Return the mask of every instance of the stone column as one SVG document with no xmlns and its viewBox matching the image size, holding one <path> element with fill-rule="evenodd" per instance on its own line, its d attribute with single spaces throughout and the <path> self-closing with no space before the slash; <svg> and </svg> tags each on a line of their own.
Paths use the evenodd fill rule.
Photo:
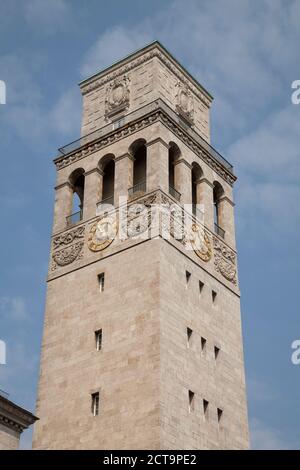
<svg viewBox="0 0 300 470">
<path fill-rule="evenodd" d="M 175 177 L 175 186 L 176 190 L 180 193 L 180 204 L 192 204 L 192 181 L 191 166 L 182 158 L 175 161 L 174 163 L 175 169 L 174 167 Z"/>
<path fill-rule="evenodd" d="M 67 229 L 67 224 L 66 217 L 70 216 L 72 212 L 73 198 L 73 189 L 70 183 L 68 181 L 55 187 L 55 200 L 54 211 L 53 234 L 63 230 Z"/>
<path fill-rule="evenodd" d="M 128 197 L 128 189 L 133 186 L 133 164 L 134 158 L 128 153 L 123 155 L 116 158 L 115 161 L 115 177 L 114 200 L 114 204 L 117 208 L 119 205 L 119 196 L 125 197 L 124 196 Z"/>
<path fill-rule="evenodd" d="M 222 196 L 219 201 L 219 224 L 221 228 L 225 231 L 225 237 L 224 239 L 228 244 L 231 248 L 235 249 L 236 245 L 235 235 L 234 212 L 234 203 L 226 196 Z"/>
<path fill-rule="evenodd" d="M 207 179 L 202 177 L 197 182 L 197 203 L 203 204 L 204 216 L 204 225 L 213 232 L 214 230 L 214 217 L 213 194 L 213 186 Z"/>
<path fill-rule="evenodd" d="M 95 216 L 96 216 L 96 207 L 97 203 L 101 201 L 102 195 L 103 173 L 98 167 L 94 169 L 89 171 L 85 173 L 85 187 L 84 191 L 83 214 L 83 219 L 87 220 Z"/>
<path fill-rule="evenodd" d="M 146 188 L 147 192 L 160 188 L 161 189 L 168 194 L 169 192 L 169 165 L 168 161 L 169 153 L 169 145 L 160 138 L 158 138 L 146 144 L 147 148 L 146 179 L 147 177 Z"/>
</svg>

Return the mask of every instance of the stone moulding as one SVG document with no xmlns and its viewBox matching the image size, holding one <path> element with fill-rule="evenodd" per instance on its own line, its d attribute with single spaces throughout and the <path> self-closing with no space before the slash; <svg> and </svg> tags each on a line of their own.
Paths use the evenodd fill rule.
<svg viewBox="0 0 300 470">
<path fill-rule="evenodd" d="M 0 395 L 0 422 L 4 427 L 9 428 L 19 433 L 23 432 L 24 429 L 26 429 L 38 419 L 31 413 L 15 404 L 9 400 L 5 398 Z"/>
<path fill-rule="evenodd" d="M 159 233 L 163 234 L 170 230 L 171 238 L 175 239 L 185 247 L 190 249 L 202 261 L 209 264 L 228 281 L 237 286 L 236 253 L 213 233 L 193 216 L 185 212 L 183 208 L 161 190 L 150 193 L 129 201 L 125 207 L 127 218 L 121 222 L 121 234 L 126 234 L 125 239 L 133 239 L 149 230 L 149 236 L 156 232 L 157 222 L 159 226 Z M 55 271 L 57 267 L 63 267 L 83 258 L 85 224 L 72 230 L 54 237 L 52 245 L 53 249 L 51 271 Z M 112 222 L 113 217 L 105 216 L 88 221 L 86 225 L 89 229 L 87 243 L 88 248 L 94 252 L 105 250 L 114 240 L 118 232 L 118 221 L 124 208 L 117 208 L 116 222 Z M 107 226 L 111 226 L 114 236 L 106 240 L 102 232 L 109 232 Z M 188 232 L 182 223 L 189 217 Z M 165 208 L 170 209 L 168 220 L 165 216 Z M 95 239 L 97 230 L 101 231 L 99 240 Z M 153 209 L 157 204 L 160 208 L 158 212 Z M 120 243 L 124 240 L 120 234 Z M 142 208 L 146 207 L 147 213 Z M 178 233 L 183 235 L 178 237 Z M 132 209 L 136 205 L 135 210 Z"/>
<path fill-rule="evenodd" d="M 193 139 L 174 121 L 161 108 L 148 115 L 142 117 L 138 120 L 119 129 L 116 132 L 112 132 L 108 135 L 82 147 L 69 155 L 63 156 L 55 160 L 55 164 L 58 170 L 67 166 L 89 155 L 138 131 L 147 127 L 153 123 L 159 120 L 167 127 L 194 152 L 228 183 L 232 186 L 236 179 L 236 177 L 224 168 L 221 163 L 219 163 Z"/>
<path fill-rule="evenodd" d="M 189 87 L 195 96 L 208 107 L 209 107 L 211 103 L 211 99 L 210 99 L 194 85 L 190 78 L 189 80 L 185 74 L 180 71 L 179 67 L 174 64 L 167 56 L 157 49 L 155 49 L 132 61 L 131 62 L 120 67 L 116 70 L 98 79 L 93 80 L 88 84 L 84 84 L 81 86 L 82 94 L 85 95 L 93 91 L 111 81 L 129 72 L 133 69 L 154 58 L 158 58 L 166 67 L 169 70 L 176 76 L 179 81 L 189 86 Z"/>
</svg>

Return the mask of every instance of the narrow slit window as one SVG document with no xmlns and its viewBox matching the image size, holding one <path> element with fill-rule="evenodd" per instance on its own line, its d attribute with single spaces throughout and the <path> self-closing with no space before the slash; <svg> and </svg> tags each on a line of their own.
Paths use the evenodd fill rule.
<svg viewBox="0 0 300 470">
<path fill-rule="evenodd" d="M 104 291 L 104 280 L 105 278 L 104 273 L 102 273 L 98 275 L 98 281 L 99 287 L 99 291 L 102 292 Z"/>
<path fill-rule="evenodd" d="M 122 117 L 114 121 L 113 122 L 113 130 L 117 129 L 123 126 L 125 122 L 125 121 L 124 117 Z"/>
<path fill-rule="evenodd" d="M 223 410 L 219 408 L 217 408 L 217 416 L 218 424 L 220 424 L 222 420 L 223 412 Z"/>
<path fill-rule="evenodd" d="M 96 350 L 99 351 L 102 349 L 102 329 L 98 329 L 100 330 L 95 331 L 95 342 Z"/>
<path fill-rule="evenodd" d="M 214 354 L 216 361 L 218 357 L 220 352 L 220 348 L 216 346 L 214 346 Z"/>
<path fill-rule="evenodd" d="M 191 346 L 191 342 L 192 338 L 193 330 L 188 327 L 187 328 L 187 347 L 189 348 Z"/>
<path fill-rule="evenodd" d="M 190 389 L 188 393 L 189 401 L 189 413 L 193 412 L 194 410 L 194 400 L 195 394 Z"/>
<path fill-rule="evenodd" d="M 207 340 L 203 337 L 201 337 L 201 350 L 204 354 L 206 351 L 206 346 Z"/>
<path fill-rule="evenodd" d="M 203 399 L 203 406 L 204 418 L 207 419 L 208 419 L 209 403 L 207 400 Z"/>
<path fill-rule="evenodd" d="M 99 392 L 98 392 L 91 394 L 91 409 L 93 416 L 97 416 L 99 413 L 99 405 L 100 401 Z"/>
<path fill-rule="evenodd" d="M 213 304 L 215 304 L 217 299 L 217 292 L 213 290 L 212 291 L 212 300 Z"/>
<path fill-rule="evenodd" d="M 186 285 L 188 285 L 191 277 L 191 273 L 188 271 L 186 271 Z"/>
<path fill-rule="evenodd" d="M 199 293 L 201 294 L 203 290 L 204 286 L 204 283 L 201 281 L 199 281 Z"/>
</svg>

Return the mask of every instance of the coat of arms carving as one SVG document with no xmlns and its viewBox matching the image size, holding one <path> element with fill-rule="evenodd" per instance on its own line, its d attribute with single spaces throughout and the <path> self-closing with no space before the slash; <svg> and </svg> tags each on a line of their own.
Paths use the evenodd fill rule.
<svg viewBox="0 0 300 470">
<path fill-rule="evenodd" d="M 125 74 L 123 77 L 114 79 L 108 86 L 106 90 L 105 109 L 106 107 L 106 117 L 109 118 L 127 109 L 129 106 L 130 91 L 129 88 L 129 79 Z"/>
<path fill-rule="evenodd" d="M 176 86 L 177 90 L 176 99 L 176 108 L 177 112 L 181 115 L 192 125 L 194 121 L 194 105 L 193 98 L 192 94 L 187 85 L 181 82 L 177 82 Z"/>
</svg>

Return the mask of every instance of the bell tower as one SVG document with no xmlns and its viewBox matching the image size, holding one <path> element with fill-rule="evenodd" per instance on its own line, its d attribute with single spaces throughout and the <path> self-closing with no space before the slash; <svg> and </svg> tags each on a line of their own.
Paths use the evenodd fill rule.
<svg viewBox="0 0 300 470">
<path fill-rule="evenodd" d="M 209 115 L 212 97 L 171 55 L 160 43 L 154 42 L 80 83 L 83 99 L 81 139 L 61 148 L 55 161 L 57 176 L 40 374 L 33 448 L 39 449 L 248 449 L 248 427 L 234 221 L 233 185 L 236 179 L 231 165 L 210 144 Z"/>
</svg>

